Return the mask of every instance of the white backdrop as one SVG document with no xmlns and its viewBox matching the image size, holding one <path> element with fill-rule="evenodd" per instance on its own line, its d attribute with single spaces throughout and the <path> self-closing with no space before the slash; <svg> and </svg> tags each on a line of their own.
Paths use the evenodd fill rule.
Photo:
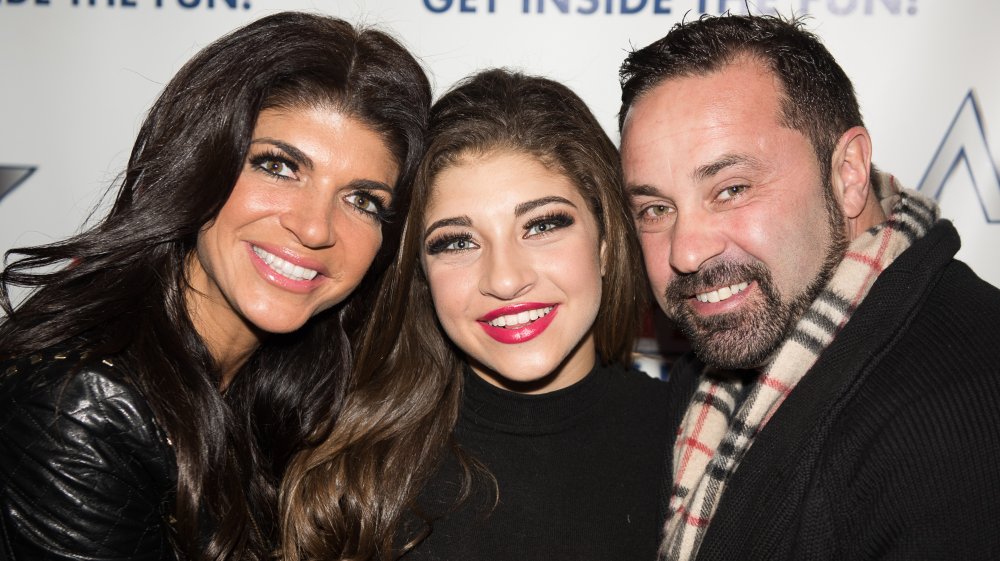
<svg viewBox="0 0 1000 561">
<path fill-rule="evenodd" d="M 286 9 L 323 12 L 390 30 L 422 59 L 438 94 L 471 71 L 490 66 L 506 66 L 559 79 L 581 94 L 616 141 L 615 117 L 618 107 L 617 69 L 628 50 L 662 36 L 674 22 L 706 12 L 746 11 L 748 5 L 736 0 L 287 0 L 0 0 L 0 250 L 53 241 L 75 232 L 122 169 L 144 113 L 168 79 L 196 51 L 224 33 L 261 16 Z M 762 0 L 748 3 L 751 11 L 811 14 L 810 27 L 819 34 L 854 81 L 875 146 L 875 163 L 939 199 L 945 216 L 954 219 L 963 238 L 962 258 L 990 283 L 1000 286 L 1000 261 L 994 246 L 1000 237 L 1000 176 L 997 171 L 1000 139 L 989 124 L 1000 123 L 1000 33 L 1000 3 L 989 0 Z"/>
</svg>

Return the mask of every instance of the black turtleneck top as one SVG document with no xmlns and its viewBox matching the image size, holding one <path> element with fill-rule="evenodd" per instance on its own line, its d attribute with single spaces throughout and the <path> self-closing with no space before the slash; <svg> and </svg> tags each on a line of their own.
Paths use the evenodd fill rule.
<svg viewBox="0 0 1000 561">
<path fill-rule="evenodd" d="M 544 394 L 525 395 L 496 388 L 467 370 L 460 418 L 454 433 L 457 443 L 467 454 L 482 463 L 495 478 L 498 496 L 488 478 L 477 477 L 468 498 L 456 506 L 462 470 L 454 454 L 448 453 L 417 502 L 431 526 L 429 535 L 405 556 L 404 560 L 571 560 L 575 561 L 654 560 L 661 526 L 658 491 L 667 471 L 667 448 L 674 440 L 668 432 L 667 384 L 637 371 L 597 366 L 586 378 L 570 387 Z"/>
</svg>

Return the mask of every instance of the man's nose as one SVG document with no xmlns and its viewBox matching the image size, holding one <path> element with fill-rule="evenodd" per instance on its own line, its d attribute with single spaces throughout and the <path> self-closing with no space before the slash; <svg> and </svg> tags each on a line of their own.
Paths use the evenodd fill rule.
<svg viewBox="0 0 1000 561">
<path fill-rule="evenodd" d="M 671 231 L 671 245 L 669 258 L 671 267 L 679 273 L 686 274 L 698 271 L 706 262 L 723 253 L 725 246 L 724 238 L 715 226 L 707 217 L 700 213 L 684 215 L 679 215 Z"/>
</svg>

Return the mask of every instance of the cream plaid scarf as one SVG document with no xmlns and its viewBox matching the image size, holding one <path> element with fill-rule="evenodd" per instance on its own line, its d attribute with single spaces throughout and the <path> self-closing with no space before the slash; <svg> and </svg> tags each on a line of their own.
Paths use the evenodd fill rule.
<svg viewBox="0 0 1000 561">
<path fill-rule="evenodd" d="M 880 174 L 873 183 L 888 219 L 855 239 L 825 288 L 804 314 L 776 353 L 775 357 L 749 389 L 744 402 L 734 411 L 738 398 L 743 391 L 743 382 L 706 367 L 682 421 L 674 447 L 672 496 L 659 554 L 661 559 L 683 561 L 694 559 L 728 480 L 759 433 L 787 396 L 850 317 L 881 272 L 916 240 L 923 236 L 939 217 L 936 203 L 914 191 L 899 188 L 891 175 Z"/>
</svg>

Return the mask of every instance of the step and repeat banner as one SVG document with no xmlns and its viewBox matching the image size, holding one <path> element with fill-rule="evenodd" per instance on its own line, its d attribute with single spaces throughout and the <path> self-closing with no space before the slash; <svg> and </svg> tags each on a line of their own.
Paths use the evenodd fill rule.
<svg viewBox="0 0 1000 561">
<path fill-rule="evenodd" d="M 874 142 L 875 162 L 910 186 L 938 198 L 944 215 L 955 222 L 964 240 L 960 256 L 990 283 L 1000 286 L 1000 176 L 997 164 L 1000 153 L 1000 33 L 1000 2 L 977 0 L 513 0 L 0 0 L 0 251 L 53 241 L 78 231 L 92 213 L 100 213 L 104 193 L 121 172 L 144 113 L 171 76 L 195 52 L 225 32 L 264 15 L 289 9 L 326 13 L 392 31 L 423 61 L 438 94 L 462 77 L 484 67 L 503 66 L 552 77 L 574 88 L 590 105 L 614 140 L 619 96 L 617 70 L 626 53 L 663 35 L 675 22 L 712 12 L 809 14 L 809 27 L 820 35 L 854 81 Z"/>
</svg>

